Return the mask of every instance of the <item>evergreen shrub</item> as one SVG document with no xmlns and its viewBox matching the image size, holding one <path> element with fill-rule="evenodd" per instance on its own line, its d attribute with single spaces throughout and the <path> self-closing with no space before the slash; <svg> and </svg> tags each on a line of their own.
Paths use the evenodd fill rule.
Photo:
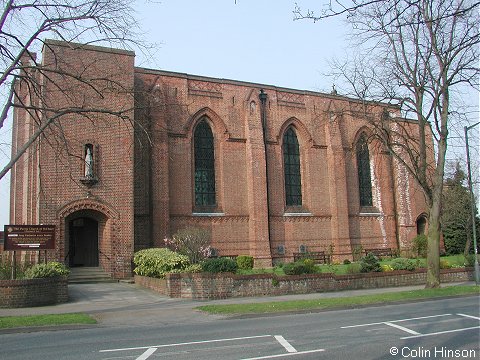
<svg viewBox="0 0 480 360">
<path fill-rule="evenodd" d="M 234 260 L 229 258 L 225 258 L 219 257 L 221 258 L 213 258 L 205 260 L 202 264 L 203 271 L 213 273 L 228 272 L 235 273 L 238 268 L 237 262 Z"/>
<path fill-rule="evenodd" d="M 403 270 L 414 271 L 416 267 L 416 263 L 415 260 L 411 259 L 403 258 L 395 258 L 390 262 L 390 266 L 391 266 L 393 270 Z"/>
<path fill-rule="evenodd" d="M 294 262 L 286 264 L 283 266 L 283 270 L 286 275 L 294 275 L 311 274 L 316 272 L 314 261 L 310 259 L 303 259 L 305 260 L 301 260 Z"/>
<path fill-rule="evenodd" d="M 452 266 L 449 262 L 448 260 L 444 259 L 440 259 L 440 269 L 450 269 Z"/>
<path fill-rule="evenodd" d="M 348 264 L 346 271 L 349 274 L 357 274 L 361 272 L 361 264 L 359 263 L 350 263 L 352 264 Z"/>
<path fill-rule="evenodd" d="M 176 272 L 182 272 L 190 266 L 189 258 L 185 255 L 178 254 L 166 248 L 152 248 L 138 251 L 134 255 L 134 261 L 135 267 L 134 271 L 136 275 L 158 278 L 164 278 L 167 273 Z"/>
<path fill-rule="evenodd" d="M 379 260 L 373 253 L 369 253 L 364 257 L 362 258 L 360 262 L 361 268 L 361 272 L 363 273 L 376 272 L 380 272 L 382 271 Z"/>
<path fill-rule="evenodd" d="M 202 265 L 200 264 L 192 264 L 182 269 L 174 269 L 168 272 L 172 274 L 177 273 L 199 273 L 203 271 Z"/>
<path fill-rule="evenodd" d="M 25 271 L 25 278 L 29 279 L 54 277 L 61 276 L 65 276 L 69 275 L 70 271 L 64 264 L 57 262 L 49 262 L 45 264 L 37 264 L 33 266 Z"/>
<path fill-rule="evenodd" d="M 13 264 L 9 255 L 6 251 L 5 253 L 0 253 L 0 280 L 7 280 L 11 279 Z M 29 262 L 23 262 L 17 261 L 15 269 L 16 275 L 16 279 L 23 279 L 25 276 L 25 271 L 32 266 Z"/>
<path fill-rule="evenodd" d="M 389 272 L 394 270 L 392 266 L 388 264 L 381 264 L 382 273 L 383 272 Z"/>
<path fill-rule="evenodd" d="M 245 270 L 249 270 L 253 269 L 254 263 L 254 259 L 252 256 L 242 255 L 241 255 L 236 258 L 238 269 Z"/>
<path fill-rule="evenodd" d="M 475 261 L 475 254 L 470 254 L 466 256 L 465 259 L 464 265 L 467 267 L 474 267 Z M 477 255 L 479 260 L 480 263 L 480 255 Z"/>
<path fill-rule="evenodd" d="M 419 235 L 417 235 L 412 241 L 412 249 L 415 255 L 419 257 L 425 258 L 427 253 L 427 245 L 428 239 L 427 241 L 427 236 L 423 234 Z"/>
</svg>

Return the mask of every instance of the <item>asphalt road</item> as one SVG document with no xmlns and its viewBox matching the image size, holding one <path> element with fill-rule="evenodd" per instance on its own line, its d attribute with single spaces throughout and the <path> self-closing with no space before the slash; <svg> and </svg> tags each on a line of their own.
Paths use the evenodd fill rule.
<svg viewBox="0 0 480 360">
<path fill-rule="evenodd" d="M 207 317 L 201 322 L 194 320 L 190 323 L 183 319 L 181 324 L 140 324 L 116 326 L 94 326 L 83 329 L 0 334 L 0 359 L 49 359 L 193 359 L 197 360 L 208 359 L 361 359 L 480 359 L 480 304 L 478 295 L 467 297 L 336 311 L 301 314 L 276 315 L 242 318 L 229 318 Z"/>
</svg>

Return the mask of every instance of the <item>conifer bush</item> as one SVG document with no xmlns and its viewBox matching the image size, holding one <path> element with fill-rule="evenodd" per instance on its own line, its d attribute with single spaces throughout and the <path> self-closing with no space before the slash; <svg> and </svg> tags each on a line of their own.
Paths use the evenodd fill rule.
<svg viewBox="0 0 480 360">
<path fill-rule="evenodd" d="M 362 258 L 360 262 L 361 266 L 361 272 L 363 273 L 376 272 L 380 272 L 382 271 L 379 260 L 373 253 L 369 253 L 364 257 Z"/>
</svg>

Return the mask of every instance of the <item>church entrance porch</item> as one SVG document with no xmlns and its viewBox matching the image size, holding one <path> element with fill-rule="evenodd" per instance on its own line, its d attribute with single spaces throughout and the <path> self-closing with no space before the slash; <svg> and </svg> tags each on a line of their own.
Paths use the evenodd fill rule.
<svg viewBox="0 0 480 360">
<path fill-rule="evenodd" d="M 133 230 L 128 227 L 128 221 L 118 222 L 119 214 L 110 206 L 96 199 L 86 198 L 68 203 L 58 211 L 58 240 L 57 245 L 59 260 L 73 268 L 99 268 L 114 279 L 131 277 L 131 260 L 133 256 Z M 123 241 L 123 236 L 125 232 L 129 234 L 128 241 Z"/>
<path fill-rule="evenodd" d="M 86 209 L 84 210 L 78 210 L 72 213 L 65 218 L 65 263 L 72 267 L 101 267 L 105 270 L 110 270 L 109 257 L 109 243 L 107 225 L 108 219 L 103 213 L 95 210 Z"/>
</svg>

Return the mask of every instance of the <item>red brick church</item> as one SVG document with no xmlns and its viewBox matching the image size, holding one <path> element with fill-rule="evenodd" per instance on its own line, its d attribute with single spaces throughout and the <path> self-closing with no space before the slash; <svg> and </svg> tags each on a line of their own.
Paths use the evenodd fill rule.
<svg viewBox="0 0 480 360">
<path fill-rule="evenodd" d="M 274 263 L 291 261 L 294 253 L 304 251 L 331 251 L 340 260 L 363 248 L 405 249 L 425 224 L 425 201 L 414 180 L 399 163 L 370 138 L 370 120 L 398 110 L 383 104 L 369 104 L 367 115 L 361 102 L 335 93 L 329 94 L 135 67 L 134 52 L 48 40 L 45 44 L 40 65 L 23 69 L 36 77 L 42 89 L 41 99 L 25 83 L 18 81 L 16 103 L 29 106 L 18 106 L 14 114 L 13 153 L 43 124 L 51 120 L 46 129 L 17 163 L 11 172 L 11 224 L 56 224 L 56 249 L 47 256 L 73 266 L 99 266 L 117 278 L 130 276 L 133 253 L 140 249 L 163 245 L 164 238 L 189 225 L 208 229 L 219 255 L 252 255 L 257 266 L 270 266 Z M 409 124 L 406 119 L 395 119 L 396 123 Z M 30 109 L 43 108 L 41 114 Z"/>
</svg>

